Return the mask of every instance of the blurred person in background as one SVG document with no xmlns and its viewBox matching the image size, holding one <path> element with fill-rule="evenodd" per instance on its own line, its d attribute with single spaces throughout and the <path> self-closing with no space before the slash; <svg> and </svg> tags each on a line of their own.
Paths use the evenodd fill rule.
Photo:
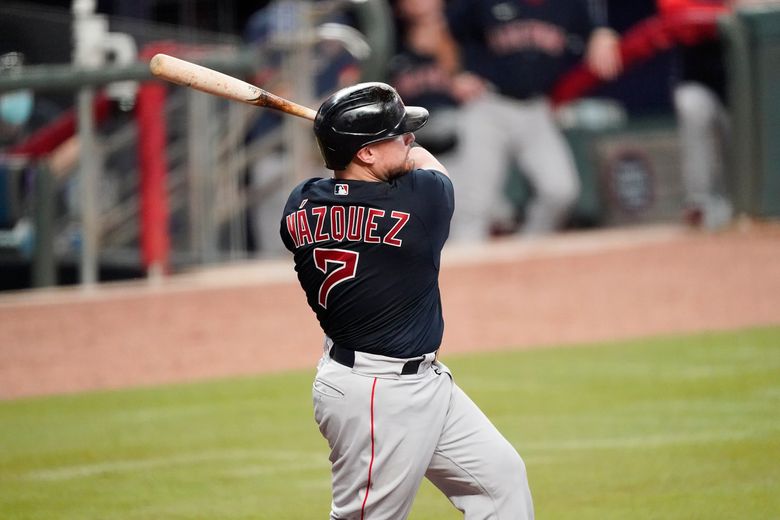
<svg viewBox="0 0 780 520">
<path fill-rule="evenodd" d="M 279 144 L 274 146 L 250 166 L 249 182 L 263 201 L 255 202 L 250 208 L 250 227 L 256 251 L 266 254 L 280 254 L 284 249 L 276 238 L 278 233 L 277 218 L 287 198 L 287 188 L 284 177 L 289 170 L 287 162 L 289 151 L 282 138 Z M 246 25 L 243 38 L 251 45 L 268 46 L 268 66 L 249 79 L 250 83 L 260 86 L 288 99 L 293 97 L 291 80 L 282 73 L 282 61 L 285 57 L 284 50 L 272 48 L 274 35 L 284 30 L 287 5 L 283 2 L 273 2 L 252 14 Z M 357 82 L 360 76 L 359 62 L 346 51 L 341 43 L 333 41 L 320 41 L 314 49 L 315 78 L 295 77 L 295 81 L 314 81 L 314 93 L 318 96 Z M 285 116 L 273 110 L 262 110 L 250 128 L 246 140 L 250 143 L 271 137 L 276 132 L 281 132 Z M 346 23 L 346 17 L 336 14 L 322 21 Z M 303 175 L 327 175 L 327 171 L 319 166 L 315 172 L 299 172 Z"/>
<path fill-rule="evenodd" d="M 726 74 L 722 41 L 713 38 L 702 41 L 698 40 L 679 46 L 676 51 L 675 80 L 672 89 L 674 106 L 678 124 L 681 159 L 682 182 L 685 195 L 684 219 L 690 225 L 707 229 L 717 229 L 729 224 L 733 214 L 731 202 L 727 198 L 724 183 L 729 126 L 726 95 Z M 734 2 L 720 0 L 657 0 L 660 15 L 667 17 L 695 17 L 699 15 L 726 13 Z"/>
<path fill-rule="evenodd" d="M 730 131 L 723 42 L 716 35 L 712 39 L 692 41 L 677 48 L 676 80 L 673 86 L 673 100 L 678 121 L 682 166 L 681 170 L 686 202 L 684 217 L 687 223 L 693 226 L 713 230 L 729 225 L 733 217 L 733 206 L 728 197 L 725 182 L 727 172 Z M 780 0 L 658 0 L 658 8 L 661 15 L 669 17 L 692 17 L 725 14 L 736 8 L 764 5 L 780 5 Z"/>
<path fill-rule="evenodd" d="M 398 49 L 389 66 L 390 82 L 408 104 L 426 107 L 430 114 L 428 123 L 416 133 L 416 141 L 435 155 L 449 170 L 453 169 L 453 156 L 458 143 L 458 108 L 460 101 L 454 88 L 453 76 L 459 68 L 457 46 L 449 31 L 445 14 L 443 0 L 397 0 L 394 4 L 397 21 Z"/>
<path fill-rule="evenodd" d="M 30 215 L 31 207 L 31 197 L 34 193 L 38 171 L 36 163 L 27 157 L 8 153 L 16 146 L 28 139 L 35 131 L 55 118 L 59 113 L 59 108 L 45 98 L 35 97 L 33 90 L 22 89 L 0 93 L 0 249 L 8 247 L 20 250 L 27 254 L 31 253 L 34 230 Z M 25 53 L 15 51 L 0 53 L 0 76 L 20 74 L 25 64 Z M 56 173 L 50 164 L 50 171 Z"/>
<path fill-rule="evenodd" d="M 25 178 L 29 176 L 24 162 L 5 155 L 6 150 L 26 138 L 32 131 L 35 102 L 33 91 L 23 89 L 0 94 L 0 229 L 19 229 L 20 224 L 24 225 L 22 218 L 23 209 L 21 201 L 27 189 L 27 183 Z M 25 56 L 19 52 L 14 51 L 0 54 L 0 76 L 17 74 L 23 69 Z"/>
<path fill-rule="evenodd" d="M 34 101 L 33 92 L 27 89 L 0 93 L 0 146 L 5 147 L 16 142 L 27 135 L 28 125 L 33 115 Z M 24 54 L 17 52 L 8 52 L 0 55 L 0 75 L 12 75 L 17 74 L 22 70 L 24 62 Z"/>
<path fill-rule="evenodd" d="M 63 108 L 45 96 L 37 96 L 30 88 L 0 93 L 0 153 L 22 142 L 38 130 L 52 121 L 62 113 Z M 0 76 L 19 74 L 24 69 L 26 58 L 24 53 L 16 51 L 0 53 Z"/>
<path fill-rule="evenodd" d="M 618 35 L 606 25 L 603 4 L 584 0 L 454 0 L 448 4 L 448 18 L 451 30 L 460 47 L 462 70 L 455 78 L 455 89 L 460 99 L 468 100 L 463 106 L 460 135 L 463 141 L 458 150 L 458 169 L 453 172 L 453 180 L 458 189 L 459 205 L 455 213 L 451 235 L 453 240 L 480 241 L 489 237 L 495 209 L 507 206 L 503 188 L 510 159 L 516 161 L 531 185 L 533 196 L 526 210 L 521 233 L 526 236 L 547 234 L 561 228 L 580 193 L 579 177 L 571 151 L 556 123 L 547 97 L 551 88 L 564 72 L 583 58 L 594 72 L 603 79 L 612 79 L 621 72 Z"/>
<path fill-rule="evenodd" d="M 728 169 L 730 140 L 729 102 L 726 87 L 727 76 L 723 42 L 716 34 L 710 39 L 683 42 L 677 50 L 675 80 L 672 91 L 679 132 L 682 166 L 681 170 L 685 200 L 684 218 L 687 223 L 695 227 L 714 230 L 727 226 L 732 220 L 734 212 L 726 184 Z M 698 19 L 704 17 L 713 18 L 739 8 L 766 5 L 780 6 L 780 0 L 658 0 L 658 11 L 662 16 Z"/>
</svg>

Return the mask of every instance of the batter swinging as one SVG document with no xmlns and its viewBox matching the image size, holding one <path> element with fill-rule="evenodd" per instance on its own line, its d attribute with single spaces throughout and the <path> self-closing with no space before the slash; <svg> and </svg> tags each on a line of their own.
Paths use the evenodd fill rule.
<svg viewBox="0 0 780 520">
<path fill-rule="evenodd" d="M 281 238 L 293 255 L 299 280 L 325 334 L 324 351 L 313 386 L 314 415 L 322 434 L 328 441 L 332 466 L 332 494 L 331 519 L 399 520 L 407 517 L 423 476 L 429 478 L 468 519 L 533 519 L 533 508 L 524 464 L 518 453 L 454 382 L 448 368 L 436 359 L 444 328 L 438 282 L 440 252 L 447 238 L 454 205 L 453 187 L 443 166 L 425 149 L 413 146 L 414 132 L 425 124 L 429 113 L 421 107 L 405 107 L 394 88 L 382 83 L 365 83 L 337 91 L 322 104 L 315 119 L 314 132 L 327 167 L 334 170 L 334 178 L 307 180 L 292 190 L 281 221 Z"/>
</svg>

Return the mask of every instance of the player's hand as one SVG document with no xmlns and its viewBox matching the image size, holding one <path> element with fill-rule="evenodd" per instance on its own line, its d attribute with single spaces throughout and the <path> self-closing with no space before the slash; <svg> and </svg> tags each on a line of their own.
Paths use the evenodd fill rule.
<svg viewBox="0 0 780 520">
<path fill-rule="evenodd" d="M 482 78 L 475 74 L 468 72 L 460 72 L 453 77 L 452 82 L 452 93 L 455 98 L 462 103 L 476 99 L 483 95 L 488 89 L 488 85 Z"/>
<path fill-rule="evenodd" d="M 622 62 L 620 52 L 620 47 L 618 34 L 613 30 L 606 28 L 598 28 L 592 33 L 588 46 L 586 56 L 586 63 L 591 71 L 603 80 L 611 80 L 618 76 L 622 70 Z"/>
</svg>

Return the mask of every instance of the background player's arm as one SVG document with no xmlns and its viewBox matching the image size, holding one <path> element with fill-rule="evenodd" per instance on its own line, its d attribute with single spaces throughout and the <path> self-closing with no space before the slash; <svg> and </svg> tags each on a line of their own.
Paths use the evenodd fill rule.
<svg viewBox="0 0 780 520">
<path fill-rule="evenodd" d="M 590 26 L 590 32 L 585 56 L 585 60 L 590 70 L 603 80 L 611 80 L 618 76 L 622 70 L 622 62 L 620 52 L 620 39 L 619 34 L 608 26 L 607 3 L 603 0 L 588 0 L 585 13 Z"/>
<path fill-rule="evenodd" d="M 418 145 L 413 147 L 412 147 L 409 153 L 409 157 L 414 163 L 415 168 L 435 170 L 440 172 L 449 178 L 449 175 L 445 167 L 429 152 L 424 148 Z"/>
<path fill-rule="evenodd" d="M 600 78 L 606 80 L 612 80 L 622 71 L 622 65 L 620 53 L 620 41 L 619 36 L 614 30 L 604 27 L 599 27 L 594 30 L 590 38 L 586 55 L 586 61 L 590 69 Z"/>
<path fill-rule="evenodd" d="M 491 63 L 484 46 L 482 29 L 477 22 L 479 17 L 475 10 L 475 3 L 471 0 L 450 0 L 446 5 L 446 13 L 448 26 L 458 48 L 458 69 L 453 72 L 452 83 L 452 93 L 455 98 L 462 103 L 470 102 L 482 96 L 490 87 L 487 82 L 483 79 L 484 71 L 474 69 L 475 65 Z"/>
</svg>

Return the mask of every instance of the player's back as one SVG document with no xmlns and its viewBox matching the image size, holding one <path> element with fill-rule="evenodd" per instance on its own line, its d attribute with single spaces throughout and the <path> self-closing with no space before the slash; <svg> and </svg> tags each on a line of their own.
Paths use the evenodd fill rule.
<svg viewBox="0 0 780 520">
<path fill-rule="evenodd" d="M 299 280 L 324 332 L 340 347 L 400 358 L 414 357 L 437 349 L 441 341 L 443 326 L 438 280 L 440 253 L 447 236 L 453 209 L 453 187 L 448 177 L 432 170 L 416 170 L 390 182 L 376 182 L 330 179 L 312 179 L 301 184 L 291 194 L 284 211 L 280 231 L 286 247 L 293 252 Z"/>
</svg>

